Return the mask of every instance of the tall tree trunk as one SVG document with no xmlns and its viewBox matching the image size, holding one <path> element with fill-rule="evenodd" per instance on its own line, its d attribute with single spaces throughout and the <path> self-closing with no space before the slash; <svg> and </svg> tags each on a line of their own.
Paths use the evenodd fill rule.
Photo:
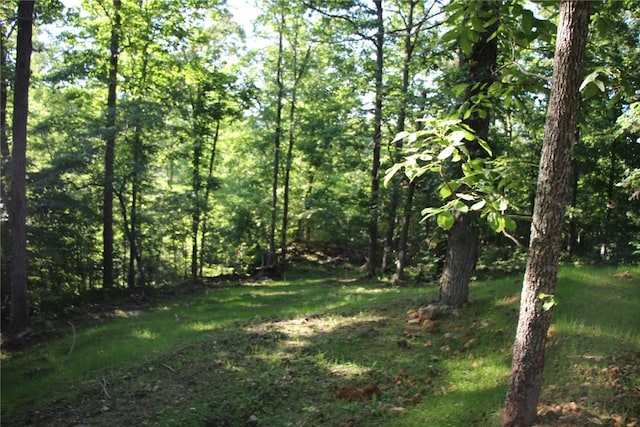
<svg viewBox="0 0 640 427">
<path fill-rule="evenodd" d="M 113 0 L 114 14 L 111 29 L 108 86 L 108 93 L 105 144 L 105 165 L 103 211 L 103 285 L 106 289 L 114 286 L 113 255 L 114 238 L 113 233 L 113 220 L 114 170 L 116 135 L 117 135 L 116 124 L 117 80 L 121 19 L 120 14 L 121 0 Z"/>
<path fill-rule="evenodd" d="M 310 221 L 308 217 L 304 220 L 301 218 L 299 218 L 296 232 L 296 236 L 298 239 L 302 239 L 306 241 L 311 241 L 311 230 Z M 307 210 L 307 202 L 310 198 L 313 192 L 316 173 L 317 172 L 315 166 L 310 166 L 307 175 L 307 188 L 303 199 L 305 204 L 305 210 Z"/>
<path fill-rule="evenodd" d="M 200 164 L 203 148 L 202 133 L 196 130 L 195 135 L 196 140 L 194 144 L 194 150 L 192 162 L 192 192 L 193 196 L 191 238 L 192 247 L 191 254 L 191 280 L 195 281 L 198 276 L 198 242 L 200 219 L 202 208 L 201 209 L 200 191 L 201 185 L 200 168 Z"/>
<path fill-rule="evenodd" d="M 440 297 L 443 304 L 455 306 L 460 306 L 468 301 L 468 287 L 475 265 L 477 251 L 478 231 L 473 225 L 474 220 L 479 216 L 474 211 L 467 214 L 456 214 L 454 224 L 449 233 L 448 244 L 443 272 L 440 281 Z M 494 1 L 475 1 L 468 6 L 468 12 L 476 14 L 484 23 L 494 22 L 488 26 L 475 43 L 469 57 L 462 57 L 461 69 L 467 74 L 468 89 L 465 98 L 467 102 L 482 93 L 486 93 L 494 78 L 493 73 L 497 58 L 497 39 L 494 34 L 498 28 L 499 5 Z M 488 135 L 490 120 L 489 109 L 485 108 L 482 114 L 475 112 L 464 122 L 474 130 L 478 138 L 486 140 Z M 483 155 L 479 144 L 475 143 L 470 145 L 470 152 L 475 156 Z"/>
<path fill-rule="evenodd" d="M 0 30 L 0 201 L 4 207 L 0 211 L 0 215 L 4 216 L 7 208 L 10 201 L 7 186 L 11 179 L 10 172 L 10 150 L 8 141 L 7 118 L 7 114 L 9 78 L 10 73 L 8 68 L 9 58 L 7 43 L 10 34 Z M 10 250 L 11 246 L 10 227 L 6 226 L 0 226 L 0 293 L 6 295 L 10 295 Z"/>
<path fill-rule="evenodd" d="M 209 161 L 207 177 L 205 189 L 205 193 L 203 202 L 204 210 L 202 217 L 202 222 L 200 244 L 201 244 L 199 270 L 199 276 L 203 278 L 204 255 L 204 251 L 206 234 L 208 230 L 207 226 L 209 214 L 208 204 L 212 187 L 212 183 L 214 164 L 216 156 L 217 144 L 219 138 L 220 120 L 216 120 L 215 127 L 213 144 Z"/>
<path fill-rule="evenodd" d="M 409 11 L 406 23 L 406 32 L 404 38 L 404 53 L 401 88 L 401 102 L 398 114 L 396 129 L 396 134 L 405 130 L 405 125 L 408 103 L 408 93 L 410 73 L 410 66 L 419 28 L 414 28 L 414 12 L 417 1 L 413 0 L 409 2 Z M 394 176 L 390 183 L 391 189 L 383 252 L 381 266 L 382 270 L 386 271 L 391 265 L 390 261 L 393 251 L 395 232 L 395 228 L 397 221 L 397 212 L 400 196 L 400 187 L 402 176 Z M 392 161 L 396 163 L 400 161 L 403 144 L 403 139 L 398 139 L 393 148 Z"/>
<path fill-rule="evenodd" d="M 577 204 L 578 191 L 579 173 L 578 162 L 575 158 L 572 163 L 570 174 L 570 207 L 571 209 L 568 216 L 569 220 L 569 226 L 567 240 L 566 252 L 569 259 L 573 257 L 577 240 L 576 235 L 576 225 L 574 209 L 576 208 Z M 578 129 L 575 133 L 575 139 L 574 144 L 579 143 L 580 133 Z"/>
<path fill-rule="evenodd" d="M 400 236 L 399 245 L 398 258 L 396 262 L 396 273 L 395 277 L 397 281 L 402 281 L 404 278 L 404 270 L 407 262 L 408 240 L 413 202 L 414 192 L 415 194 L 416 183 L 415 179 L 409 182 L 404 205 L 404 211 L 402 223 L 402 227 Z"/>
<path fill-rule="evenodd" d="M 23 332 L 28 327 L 27 272 L 27 234 L 26 219 L 27 215 L 26 196 L 26 165 L 27 127 L 32 41 L 34 1 L 20 1 L 18 7 L 17 51 L 14 90 L 13 131 L 13 139 L 11 171 L 11 199 L 10 214 L 12 243 L 11 248 L 11 330 L 15 333 Z"/>
<path fill-rule="evenodd" d="M 602 234 L 602 238 L 600 256 L 605 260 L 609 257 L 609 245 L 610 231 L 611 215 L 614 208 L 613 194 L 616 181 L 616 149 L 618 140 L 614 138 L 611 144 L 609 156 L 610 162 L 607 189 L 607 200 L 604 220 Z"/>
<path fill-rule="evenodd" d="M 502 426 L 531 426 L 535 418 L 543 377 L 545 343 L 553 309 L 543 306 L 544 300 L 555 292 L 563 226 L 572 149 L 580 101 L 579 87 L 582 79 L 583 60 L 589 24 L 590 1 L 567 1 L 561 2 L 553 71 L 553 80 L 547 114 L 530 239 L 530 245 L 521 298 L 519 319 L 515 341 L 512 368 L 502 422 Z"/>
<path fill-rule="evenodd" d="M 137 271 L 139 276 L 139 282 L 140 286 L 144 286 L 146 282 L 146 277 L 142 262 L 142 257 L 133 234 L 133 226 L 129 224 L 129 221 L 127 213 L 127 208 L 124 196 L 121 191 L 113 191 L 118 197 L 122 213 L 125 233 L 130 245 L 130 268 L 133 268 L 134 263 L 137 267 Z M 135 280 L 131 280 L 132 277 L 135 278 L 135 270 L 128 279 L 128 287 L 135 287 Z"/>
<path fill-rule="evenodd" d="M 141 175 L 140 171 L 143 167 L 144 159 L 142 141 L 142 131 L 140 125 L 136 125 L 135 129 L 133 147 L 133 158 L 134 170 L 132 176 L 131 217 L 130 232 L 128 233 L 129 243 L 129 259 L 128 286 L 132 287 L 136 286 L 136 278 L 135 273 L 138 272 L 138 286 L 144 287 L 146 280 L 142 263 L 141 248 L 139 242 L 139 234 L 138 207 L 141 196 L 140 192 L 141 184 Z"/>
<path fill-rule="evenodd" d="M 288 241 L 287 237 L 289 210 L 289 206 L 290 174 L 291 170 L 293 149 L 295 144 L 295 115 L 298 85 L 306 70 L 311 51 L 311 44 L 308 48 L 302 62 L 298 69 L 298 41 L 296 37 L 293 44 L 293 64 L 294 80 L 291 92 L 291 97 L 288 122 L 289 126 L 288 137 L 288 145 L 285 166 L 283 206 L 283 212 L 281 238 L 281 264 L 286 267 L 286 262 Z"/>
<path fill-rule="evenodd" d="M 408 182 L 407 192 L 403 209 L 402 227 L 399 240 L 398 251 L 398 258 L 396 262 L 396 271 L 395 276 L 396 280 L 401 281 L 404 279 L 404 270 L 406 266 L 408 255 L 408 240 L 411 221 L 411 214 L 413 206 L 413 200 L 417 183 L 415 179 Z M 427 91 L 422 91 L 421 98 L 420 112 L 422 113 L 426 110 L 427 96 Z M 416 125 L 417 130 L 421 130 L 423 127 L 423 121 L 418 121 Z"/>
<path fill-rule="evenodd" d="M 282 224 L 281 237 L 281 250 L 280 261 L 284 269 L 286 265 L 287 251 L 288 242 L 287 235 L 288 226 L 289 204 L 290 176 L 293 150 L 295 142 L 294 128 L 296 95 L 296 89 L 294 85 L 291 97 L 291 101 L 289 111 L 289 121 L 288 144 L 287 153 L 285 161 L 284 179 L 283 188 L 284 186 L 283 197 Z"/>
<path fill-rule="evenodd" d="M 269 233 L 269 248 L 267 262 L 267 266 L 272 266 L 277 262 L 276 253 L 276 243 L 275 236 L 276 232 L 277 210 L 277 198 L 278 180 L 280 165 L 281 139 L 282 137 L 282 113 L 284 93 L 283 75 L 282 77 L 284 47 L 283 43 L 285 20 L 284 10 L 281 13 L 279 27 L 279 34 L 278 53 L 276 74 L 277 94 L 276 117 L 274 143 L 274 151 L 273 166 L 272 185 L 271 218 Z"/>
<path fill-rule="evenodd" d="M 384 33 L 384 26 L 382 0 L 374 0 L 376 6 L 377 32 L 375 38 L 376 55 L 375 88 L 374 126 L 373 145 L 373 156 L 371 176 L 370 213 L 369 236 L 369 244 L 367 268 L 367 276 L 374 277 L 376 272 L 378 239 L 378 224 L 380 199 L 379 195 L 380 181 L 379 177 L 382 117 L 383 89 L 383 71 L 384 59 L 383 55 Z"/>
</svg>

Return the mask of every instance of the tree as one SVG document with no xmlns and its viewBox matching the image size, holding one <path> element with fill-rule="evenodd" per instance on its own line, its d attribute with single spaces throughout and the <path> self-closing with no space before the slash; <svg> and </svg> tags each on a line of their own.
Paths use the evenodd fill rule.
<svg viewBox="0 0 640 427">
<path fill-rule="evenodd" d="M 555 292 L 563 226 L 572 149 L 578 116 L 584 52 L 586 44 L 591 6 L 589 1 L 563 1 L 560 5 L 560 15 L 554 59 L 552 88 L 548 107 L 538 179 L 528 257 L 521 298 L 520 313 L 515 342 L 511 376 L 502 421 L 502 426 L 530 426 L 533 422 L 541 389 L 546 335 L 550 324 Z"/>
<path fill-rule="evenodd" d="M 27 238 L 26 161 L 27 137 L 27 123 L 29 102 L 29 86 L 30 82 L 34 1 L 20 1 L 18 5 L 18 15 L 17 48 L 14 88 L 13 133 L 13 142 L 11 162 L 11 199 L 10 213 L 12 244 L 11 249 L 11 328 L 14 333 L 20 333 L 27 329 L 28 321 L 27 282 Z"/>
<path fill-rule="evenodd" d="M 383 88 L 384 56 L 385 29 L 384 25 L 382 0 L 374 1 L 376 8 L 376 32 L 372 40 L 376 49 L 376 63 L 374 75 L 375 87 L 375 100 L 373 124 L 374 129 L 372 142 L 373 150 L 371 174 L 370 211 L 369 234 L 369 244 L 367 268 L 367 275 L 371 277 L 375 276 L 376 267 L 378 255 L 378 223 L 380 207 L 380 179 L 379 174 L 381 163 L 380 155 L 382 134 L 382 129 Z"/>
<path fill-rule="evenodd" d="M 414 61 L 414 54 L 421 38 L 424 28 L 431 18 L 432 12 L 436 5 L 435 1 L 428 5 L 422 5 L 425 10 L 420 9 L 421 2 L 411 0 L 405 5 L 406 11 L 401 10 L 402 5 L 398 5 L 398 11 L 402 24 L 398 30 L 389 29 L 390 39 L 396 34 L 401 41 L 402 52 L 401 80 L 397 89 L 398 93 L 398 110 L 395 128 L 396 134 L 404 131 L 410 114 L 411 98 L 410 85 L 415 73 L 412 66 Z M 386 271 L 390 268 L 396 236 L 395 231 L 398 220 L 397 213 L 400 197 L 400 179 L 394 179 L 390 183 L 391 188 L 388 202 L 386 226 L 381 265 L 382 270 Z M 397 277 L 401 281 L 406 257 L 406 252 L 409 217 L 404 217 L 402 221 L 403 226 L 398 244 Z M 394 146 L 388 146 L 392 162 L 400 162 L 402 153 L 402 140 L 396 140 Z M 405 203 L 405 212 L 409 212 L 411 208 L 415 183 L 408 184 L 407 197 Z M 437 27 L 439 23 L 435 23 L 430 28 Z M 424 16 L 420 16 L 419 12 L 423 12 Z M 437 10 L 434 15 L 440 14 Z"/>
<path fill-rule="evenodd" d="M 114 286 L 113 261 L 113 209 L 115 149 L 117 132 L 116 127 L 116 114 L 118 74 L 118 60 L 120 48 L 120 35 L 121 19 L 120 14 L 121 0 L 113 0 L 113 13 L 111 25 L 111 35 L 109 49 L 108 86 L 108 94 L 106 118 L 104 172 L 103 215 L 103 285 L 106 289 Z"/>
<path fill-rule="evenodd" d="M 460 67 L 467 85 L 465 97 L 466 110 L 470 113 L 464 121 L 479 139 L 488 140 L 491 106 L 481 104 L 473 105 L 478 98 L 485 96 L 494 80 L 494 73 L 497 57 L 497 38 L 499 6 L 494 1 L 469 2 L 465 11 L 467 20 L 480 20 L 478 27 L 482 29 L 471 49 L 461 40 L 462 53 Z M 444 268 L 440 280 L 440 303 L 458 307 L 468 301 L 468 287 L 477 257 L 478 231 L 474 223 L 479 216 L 477 211 L 455 213 L 455 222 L 450 230 Z M 474 157 L 482 156 L 483 151 L 477 142 L 470 142 L 470 151 Z"/>
</svg>

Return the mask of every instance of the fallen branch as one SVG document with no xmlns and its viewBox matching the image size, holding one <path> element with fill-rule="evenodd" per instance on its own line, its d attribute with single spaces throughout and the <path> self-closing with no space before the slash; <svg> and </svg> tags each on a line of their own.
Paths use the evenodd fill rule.
<svg viewBox="0 0 640 427">
<path fill-rule="evenodd" d="M 66 356 L 63 362 L 64 364 L 68 360 L 72 353 L 74 349 L 76 341 L 76 332 L 74 324 L 70 321 L 68 322 L 72 329 L 73 335 L 72 343 L 67 355 Z"/>
<path fill-rule="evenodd" d="M 108 399 L 112 399 L 108 392 L 106 388 L 107 384 L 107 382 L 104 376 L 99 380 L 99 382 L 105 395 Z"/>
</svg>

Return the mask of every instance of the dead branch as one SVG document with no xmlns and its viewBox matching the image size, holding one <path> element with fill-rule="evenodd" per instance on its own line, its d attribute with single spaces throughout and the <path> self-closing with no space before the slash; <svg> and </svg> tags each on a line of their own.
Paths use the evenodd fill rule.
<svg viewBox="0 0 640 427">
<path fill-rule="evenodd" d="M 76 334 L 76 330 L 74 324 L 70 321 L 67 323 L 71 326 L 73 335 L 72 342 L 71 346 L 63 362 L 64 364 L 68 360 L 72 353 L 74 349 L 76 341 L 77 336 Z"/>
<path fill-rule="evenodd" d="M 104 376 L 99 380 L 99 384 L 100 384 L 105 395 L 108 399 L 112 399 L 107 390 L 107 382 Z"/>
</svg>

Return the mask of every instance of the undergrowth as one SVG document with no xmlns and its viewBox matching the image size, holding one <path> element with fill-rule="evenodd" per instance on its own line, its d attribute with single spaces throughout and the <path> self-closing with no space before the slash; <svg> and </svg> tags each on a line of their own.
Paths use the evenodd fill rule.
<svg viewBox="0 0 640 427">
<path fill-rule="evenodd" d="M 510 369 L 512 344 L 517 321 L 521 275 L 514 275 L 472 283 L 469 305 L 427 325 L 407 323 L 414 310 L 436 297 L 436 287 L 413 284 L 403 287 L 380 281 L 360 279 L 356 269 L 303 267 L 291 270 L 284 281 L 261 280 L 236 286 L 202 289 L 194 293 L 159 300 L 142 309 L 116 308 L 107 316 L 70 322 L 57 338 L 23 350 L 2 353 L 2 425 L 26 425 L 285 426 L 347 425 L 354 426 L 485 426 L 498 425 Z M 638 422 L 640 412 L 640 339 L 638 334 L 640 303 L 640 268 L 604 269 L 589 267 L 566 267 L 561 270 L 553 324 L 548 341 L 544 388 L 539 410 L 539 425 L 611 425 Z M 374 384 L 380 393 L 364 396 L 361 391 Z"/>
</svg>

